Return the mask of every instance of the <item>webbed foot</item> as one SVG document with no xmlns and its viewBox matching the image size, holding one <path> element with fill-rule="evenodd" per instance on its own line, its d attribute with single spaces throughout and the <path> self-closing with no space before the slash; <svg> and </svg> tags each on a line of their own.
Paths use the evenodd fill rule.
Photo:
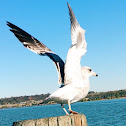
<svg viewBox="0 0 126 126">
<path fill-rule="evenodd" d="M 79 113 L 71 110 L 70 111 L 69 109 L 70 114 L 77 114 Z"/>
</svg>

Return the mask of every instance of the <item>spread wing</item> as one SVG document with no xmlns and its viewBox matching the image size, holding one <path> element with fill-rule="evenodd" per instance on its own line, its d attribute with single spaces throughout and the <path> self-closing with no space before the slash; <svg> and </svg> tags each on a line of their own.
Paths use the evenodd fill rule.
<svg viewBox="0 0 126 126">
<path fill-rule="evenodd" d="M 81 77 L 81 67 L 80 62 L 81 58 L 87 51 L 87 44 L 85 38 L 85 30 L 81 28 L 71 8 L 69 4 L 67 3 L 69 11 L 71 26 L 71 35 L 72 45 L 68 52 L 66 61 L 65 66 L 65 81 L 66 83 L 70 83 L 70 81 L 72 81 L 80 77 Z"/>
<path fill-rule="evenodd" d="M 75 45 L 75 43 L 77 47 L 83 48 L 84 51 L 83 56 L 85 54 L 87 50 L 86 51 L 87 45 L 85 38 L 85 30 L 80 27 L 80 25 L 79 25 L 77 20 L 69 4 L 67 2 L 69 11 L 71 26 L 71 35 L 72 45 Z"/>
<path fill-rule="evenodd" d="M 24 46 L 25 47 L 30 50 L 42 56 L 48 56 L 54 63 L 57 69 L 58 73 L 59 81 L 58 80 L 59 84 L 65 83 L 64 82 L 64 63 L 62 59 L 56 54 L 53 52 L 47 47 L 42 43 L 32 36 L 26 32 L 15 25 L 9 22 L 7 22 L 7 25 L 11 28 L 10 31 L 14 33 L 14 34 Z"/>
</svg>

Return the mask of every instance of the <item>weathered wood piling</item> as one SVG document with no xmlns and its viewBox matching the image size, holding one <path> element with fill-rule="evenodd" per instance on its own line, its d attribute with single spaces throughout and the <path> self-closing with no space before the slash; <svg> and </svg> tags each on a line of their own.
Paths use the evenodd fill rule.
<svg viewBox="0 0 126 126">
<path fill-rule="evenodd" d="M 15 122 L 14 121 L 13 126 L 87 126 L 87 121 L 85 115 L 81 114 L 77 114 L 73 115 L 69 115 L 63 116 L 53 117 L 38 119 L 31 120 L 27 120 Z"/>
</svg>

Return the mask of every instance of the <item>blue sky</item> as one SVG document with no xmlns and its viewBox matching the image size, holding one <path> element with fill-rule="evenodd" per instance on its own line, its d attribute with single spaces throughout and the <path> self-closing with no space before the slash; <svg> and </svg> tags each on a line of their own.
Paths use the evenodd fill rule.
<svg viewBox="0 0 126 126">
<path fill-rule="evenodd" d="M 47 57 L 42 57 L 26 49 L 22 45 L 14 35 L 9 31 L 9 28 L 6 24 L 6 20 L 18 26 L 42 42 L 61 57 L 65 61 L 67 54 L 69 48 L 71 44 L 70 27 L 70 23 L 67 5 L 67 0 L 62 1 L 54 0 L 55 1 L 47 0 L 39 0 L 37 1 L 27 0 L 15 1 L 5 0 L 0 2 L 0 41 L 0 94 L 0 98 L 15 96 L 19 96 L 39 94 L 46 93 L 50 92 L 51 93 L 59 87 L 58 82 L 58 78 L 56 69 L 54 65 L 51 60 Z M 88 45 L 87 48 L 87 52 L 85 56 L 83 56 L 81 62 L 82 66 L 90 66 L 95 72 L 99 74 L 99 78 L 93 77 L 90 78 L 90 90 L 97 91 L 97 92 L 124 89 L 126 89 L 126 23 L 126 0 L 88 0 L 73 1 L 68 0 L 68 1 L 74 12 L 77 19 L 80 24 L 86 31 L 85 37 Z"/>
</svg>

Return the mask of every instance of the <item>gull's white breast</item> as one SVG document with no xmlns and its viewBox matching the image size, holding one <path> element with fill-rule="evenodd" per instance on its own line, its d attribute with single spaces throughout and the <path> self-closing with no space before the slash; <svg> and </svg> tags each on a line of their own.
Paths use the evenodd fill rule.
<svg viewBox="0 0 126 126">
<path fill-rule="evenodd" d="M 89 89 L 89 82 L 85 82 L 87 83 L 79 84 L 80 83 L 72 84 L 74 83 L 70 84 L 69 84 L 61 88 L 60 88 L 53 93 L 49 96 L 49 99 L 56 101 L 58 103 L 60 103 L 67 104 L 69 99 L 71 102 L 72 103 L 76 102 L 84 98 L 85 98 L 88 93 Z"/>
</svg>

